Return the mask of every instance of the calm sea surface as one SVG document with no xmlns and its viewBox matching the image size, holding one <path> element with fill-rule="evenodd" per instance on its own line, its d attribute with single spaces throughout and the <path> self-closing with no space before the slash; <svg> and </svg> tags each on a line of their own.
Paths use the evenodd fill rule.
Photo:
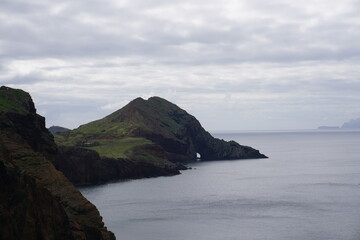
<svg viewBox="0 0 360 240">
<path fill-rule="evenodd" d="M 322 131 L 305 131 L 301 132 L 276 132 L 218 133 L 212 135 L 227 140 L 235 140 L 241 144 L 248 145 L 258 149 L 270 159 L 203 162 L 192 164 L 193 170 L 183 171 L 181 175 L 176 176 L 120 182 L 80 189 L 83 194 L 98 207 L 108 228 L 121 240 L 300 240 L 360 240 L 360 132 Z"/>
</svg>

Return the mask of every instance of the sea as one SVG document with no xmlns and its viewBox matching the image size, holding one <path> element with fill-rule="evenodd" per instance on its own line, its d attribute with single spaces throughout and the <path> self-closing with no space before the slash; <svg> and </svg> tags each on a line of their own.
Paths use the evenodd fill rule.
<svg viewBox="0 0 360 240">
<path fill-rule="evenodd" d="M 268 159 L 200 162 L 189 164 L 192 169 L 184 171 L 176 176 L 124 181 L 89 187 L 80 188 L 83 195 L 96 205 L 102 216 L 106 226 L 121 240 L 360 240 L 360 131 L 322 130 L 303 130 L 301 131 L 240 131 L 214 132 L 213 136 L 226 140 L 234 140 L 241 144 L 254 147 L 269 157 Z"/>
</svg>

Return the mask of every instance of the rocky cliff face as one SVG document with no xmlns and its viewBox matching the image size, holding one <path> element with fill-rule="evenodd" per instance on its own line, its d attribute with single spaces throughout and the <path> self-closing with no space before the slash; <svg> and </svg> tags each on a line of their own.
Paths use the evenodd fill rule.
<svg viewBox="0 0 360 240">
<path fill-rule="evenodd" d="M 45 127 L 44 118 L 36 114 L 36 110 L 29 94 L 25 92 L 1 86 L 0 91 L 0 221 L 0 239 L 115 239 L 114 235 L 107 230 L 95 206 L 85 199 L 81 194 L 62 173 L 56 170 L 53 164 L 57 149 L 52 136 Z"/>
<path fill-rule="evenodd" d="M 182 166 L 170 165 L 167 168 L 163 167 L 159 167 L 143 160 L 136 161 L 127 159 L 102 157 L 94 150 L 76 147 L 60 146 L 55 161 L 55 167 L 65 175 L 70 181 L 76 185 L 80 185 L 95 184 L 118 180 L 125 179 L 135 179 L 162 176 L 169 176 L 179 174 L 179 168 Z"/>
<path fill-rule="evenodd" d="M 42 239 L 74 239 L 69 222 L 68 218 L 63 208 L 57 200 L 35 179 L 26 174 L 21 173 L 15 169 L 6 167 L 3 162 L 0 162 L 0 185 L 1 189 L 0 202 L 0 239 L 37 239 L 41 236 Z"/>
<path fill-rule="evenodd" d="M 48 159 L 53 160 L 57 148 L 51 133 L 46 130 L 45 125 L 45 118 L 37 114 L 34 104 L 29 94 L 21 90 L 16 90 L 3 86 L 0 89 L 0 129 L 11 131 L 16 135 L 20 136 L 35 152 L 40 152 L 48 158 Z"/>
</svg>

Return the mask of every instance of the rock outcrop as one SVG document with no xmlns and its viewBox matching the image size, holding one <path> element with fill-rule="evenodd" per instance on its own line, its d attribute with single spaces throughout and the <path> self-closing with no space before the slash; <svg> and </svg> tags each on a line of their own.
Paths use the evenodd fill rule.
<svg viewBox="0 0 360 240">
<path fill-rule="evenodd" d="M 54 142 L 53 137 L 45 127 L 45 122 L 44 118 L 36 114 L 36 110 L 30 95 L 23 91 L 1 86 L 0 91 L 0 221 L 0 239 L 107 239 L 115 239 L 114 235 L 107 230 L 96 207 L 84 198 L 81 194 L 63 174 L 55 169 L 54 165 L 57 148 Z"/>
</svg>

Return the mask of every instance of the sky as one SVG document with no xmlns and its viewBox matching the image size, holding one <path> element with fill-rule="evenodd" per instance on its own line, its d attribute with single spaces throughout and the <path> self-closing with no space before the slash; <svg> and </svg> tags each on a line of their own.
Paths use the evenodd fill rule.
<svg viewBox="0 0 360 240">
<path fill-rule="evenodd" d="M 360 117 L 360 0 L 248 0 L 179 0 L 79 0 L 75 1 L 19 0 L 0 0 L 0 85 L 23 89 L 31 94 L 39 114 L 46 117 L 47 126 L 56 125 L 72 128 L 103 117 L 124 106 L 134 98 L 160 96 L 176 104 L 195 116 L 207 130 L 239 130 L 314 129 L 321 125 L 338 126 L 348 120 Z"/>
</svg>

